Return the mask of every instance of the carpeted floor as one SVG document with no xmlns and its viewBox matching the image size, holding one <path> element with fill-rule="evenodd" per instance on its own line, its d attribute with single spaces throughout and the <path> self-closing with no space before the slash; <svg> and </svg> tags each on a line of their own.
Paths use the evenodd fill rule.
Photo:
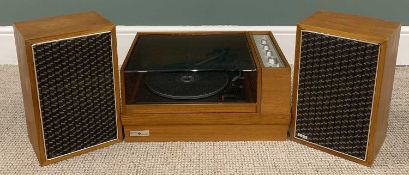
<svg viewBox="0 0 409 175">
<path fill-rule="evenodd" d="M 409 67 L 398 67 L 396 71 L 393 96 L 391 108 L 389 129 L 387 138 L 372 168 L 366 167 L 289 141 L 281 142 L 189 142 L 141 143 L 122 143 L 45 167 L 40 167 L 28 140 L 23 108 L 23 104 L 18 73 L 18 67 L 14 65 L 0 65 L 0 174 L 408 174 L 409 170 L 409 103 Z"/>
</svg>

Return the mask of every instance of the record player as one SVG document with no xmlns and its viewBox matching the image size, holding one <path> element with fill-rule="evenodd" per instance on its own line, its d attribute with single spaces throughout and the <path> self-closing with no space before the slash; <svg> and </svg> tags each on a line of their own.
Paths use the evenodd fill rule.
<svg viewBox="0 0 409 175">
<path fill-rule="evenodd" d="M 250 140 L 286 140 L 290 118 L 290 67 L 271 32 L 184 32 L 180 33 L 138 33 L 121 68 L 122 110 L 121 116 L 126 141 L 185 141 Z"/>
</svg>

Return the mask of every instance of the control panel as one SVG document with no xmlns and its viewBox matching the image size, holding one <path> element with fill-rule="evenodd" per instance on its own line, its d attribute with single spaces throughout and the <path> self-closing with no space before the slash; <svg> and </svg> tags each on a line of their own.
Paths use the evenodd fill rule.
<svg viewBox="0 0 409 175">
<path fill-rule="evenodd" d="M 257 49 L 258 51 L 263 64 L 266 67 L 284 67 L 284 65 L 269 35 L 253 35 L 253 38 L 257 47 Z"/>
</svg>

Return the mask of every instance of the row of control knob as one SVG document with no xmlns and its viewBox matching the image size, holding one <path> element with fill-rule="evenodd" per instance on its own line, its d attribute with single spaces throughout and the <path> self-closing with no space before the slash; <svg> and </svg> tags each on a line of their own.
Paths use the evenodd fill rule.
<svg viewBox="0 0 409 175">
<path fill-rule="evenodd" d="M 277 57 L 273 57 L 272 52 L 267 44 L 267 40 L 266 39 L 262 39 L 261 42 L 261 43 L 263 46 L 263 50 L 264 50 L 268 60 L 267 61 L 271 64 L 276 64 L 278 63 L 278 59 Z"/>
<path fill-rule="evenodd" d="M 281 67 L 281 66 L 279 62 L 279 57 L 275 49 L 273 44 L 268 35 L 253 35 L 255 41 L 262 60 L 264 66 L 269 67 Z"/>
</svg>

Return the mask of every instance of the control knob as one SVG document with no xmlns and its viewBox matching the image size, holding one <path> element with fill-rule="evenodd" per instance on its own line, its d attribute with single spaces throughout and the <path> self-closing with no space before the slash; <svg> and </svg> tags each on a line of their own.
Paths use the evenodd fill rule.
<svg viewBox="0 0 409 175">
<path fill-rule="evenodd" d="M 268 57 L 268 63 L 273 64 L 277 64 L 278 62 L 277 57 Z"/>
<path fill-rule="evenodd" d="M 267 51 L 266 53 L 267 57 L 271 57 L 272 55 L 272 51 Z"/>
<path fill-rule="evenodd" d="M 264 45 L 263 49 L 267 51 L 268 49 L 269 51 L 269 46 L 268 45 Z"/>
</svg>

